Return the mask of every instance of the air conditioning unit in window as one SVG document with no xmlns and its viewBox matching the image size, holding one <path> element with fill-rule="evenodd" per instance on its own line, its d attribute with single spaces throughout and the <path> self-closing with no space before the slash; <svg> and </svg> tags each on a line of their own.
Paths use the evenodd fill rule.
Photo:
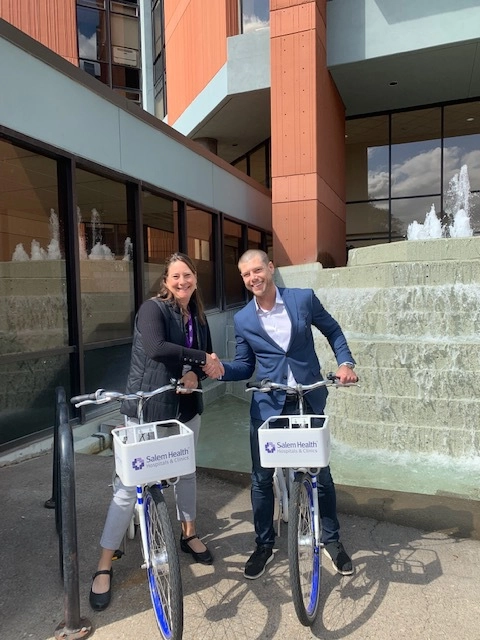
<svg viewBox="0 0 480 640">
<path fill-rule="evenodd" d="M 97 78 L 101 76 L 101 68 L 100 63 L 91 61 L 80 60 L 79 64 L 81 69 L 82 69 L 87 73 Z"/>
</svg>

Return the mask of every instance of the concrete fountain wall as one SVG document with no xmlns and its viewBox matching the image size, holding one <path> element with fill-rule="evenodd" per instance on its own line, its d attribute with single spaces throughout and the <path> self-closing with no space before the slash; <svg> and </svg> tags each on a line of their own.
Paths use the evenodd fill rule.
<svg viewBox="0 0 480 640">
<path fill-rule="evenodd" d="M 361 387 L 331 392 L 326 410 L 332 417 L 334 437 L 345 444 L 360 448 L 445 454 L 452 457 L 480 455 L 480 408 L 478 366 L 480 359 L 480 236 L 462 239 L 417 240 L 373 246 L 350 251 L 347 268 L 323 269 L 319 263 L 277 268 L 277 284 L 313 288 L 327 309 L 342 325 L 356 360 Z M 315 343 L 325 373 L 335 369 L 336 364 L 327 342 L 319 333 Z"/>
</svg>

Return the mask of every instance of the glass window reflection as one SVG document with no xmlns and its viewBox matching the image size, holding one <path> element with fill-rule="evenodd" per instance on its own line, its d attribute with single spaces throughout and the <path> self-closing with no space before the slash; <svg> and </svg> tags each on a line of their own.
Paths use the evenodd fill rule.
<svg viewBox="0 0 480 640">
<path fill-rule="evenodd" d="M 347 201 L 354 201 L 389 198 L 389 126 L 388 115 L 347 121 L 346 126 L 346 177 Z"/>
<path fill-rule="evenodd" d="M 126 193 L 125 185 L 78 168 L 76 174 L 77 210 L 80 251 L 80 264 L 83 338 L 86 344 L 127 337 L 131 337 L 134 306 L 133 299 L 133 239 L 128 235 Z"/>
<path fill-rule="evenodd" d="M 444 183 L 448 185 L 453 176 L 458 173 L 463 165 L 467 166 L 470 187 L 471 191 L 480 190 L 480 102 L 474 102 L 445 107 L 444 112 Z"/>
<path fill-rule="evenodd" d="M 433 206 L 443 225 L 448 225 L 460 206 L 469 212 L 471 226 L 475 235 L 480 233 L 480 100 L 453 105 L 405 111 L 388 115 L 353 119 L 346 121 L 347 244 L 354 241 L 358 247 L 358 234 L 362 234 L 362 242 L 369 243 L 365 236 L 371 232 L 372 207 L 389 209 L 391 218 L 385 242 L 404 238 L 410 222 L 424 223 L 426 214 Z M 370 236 L 373 244 L 383 231 L 379 230 Z M 459 192 L 469 191 L 469 198 L 459 199 Z M 366 223 L 365 231 L 360 231 L 362 218 Z M 374 203 L 374 199 L 385 201 L 385 205 Z"/>
<path fill-rule="evenodd" d="M 107 40 L 106 17 L 105 11 L 97 10 L 79 6 L 77 9 L 77 25 L 78 37 L 79 57 L 86 59 L 98 61 L 108 61 Z"/>
<path fill-rule="evenodd" d="M 144 267 L 145 271 L 144 290 L 146 299 L 158 294 L 160 279 L 163 275 L 165 262 L 170 255 L 179 249 L 178 236 L 178 220 L 174 201 L 153 194 L 145 190 L 141 194 L 144 229 Z"/>
<path fill-rule="evenodd" d="M 441 192 L 441 108 L 405 112 L 392 115 L 391 184 L 391 197 L 435 194 Z"/>
<path fill-rule="evenodd" d="M 389 226 L 389 206 L 388 199 L 384 201 L 372 201 L 363 203 L 347 204 L 347 236 L 349 237 L 374 239 L 376 237 L 388 238 Z"/>
<path fill-rule="evenodd" d="M 250 158 L 250 176 L 255 180 L 261 184 L 267 187 L 267 171 L 266 150 L 265 146 L 263 146 L 251 153 Z"/>
<path fill-rule="evenodd" d="M 245 301 L 245 289 L 238 270 L 238 261 L 243 252 L 243 243 L 242 226 L 235 222 L 225 219 L 223 231 L 224 253 L 224 279 L 226 299 L 227 305 L 237 304 Z"/>
<path fill-rule="evenodd" d="M 84 358 L 86 387 L 90 393 L 100 388 L 111 390 L 125 391 L 130 364 L 131 344 L 124 344 L 86 350 Z M 85 405 L 86 420 L 92 419 L 93 416 L 105 412 L 104 407 L 100 407 L 95 405 Z"/>
<path fill-rule="evenodd" d="M 260 231 L 252 228 L 248 228 L 248 249 L 262 249 L 262 235 Z"/>
<path fill-rule="evenodd" d="M 268 27 L 270 23 L 269 6 L 269 0 L 242 0 L 242 31 L 245 33 L 261 29 Z"/>
<path fill-rule="evenodd" d="M 213 216 L 207 212 L 188 206 L 186 211 L 187 225 L 187 252 L 190 257 L 195 260 L 198 273 L 198 280 L 201 288 L 201 292 L 206 309 L 211 309 L 217 307 L 217 293 L 214 258 L 215 254 L 214 248 Z"/>
<path fill-rule="evenodd" d="M 140 73 L 141 67 L 138 7 L 136 2 L 121 1 L 103 2 L 92 0 L 77 0 L 76 12 L 79 61 L 80 68 L 100 81 L 121 93 L 128 99 L 141 104 L 141 86 Z"/>
<path fill-rule="evenodd" d="M 68 355 L 60 355 L 29 359 L 0 363 L 0 379 L 9 382 L 2 385 L 2 398 L 0 404 L 0 445 L 52 428 L 55 420 L 55 389 L 59 386 L 64 387 L 67 399 L 71 396 L 70 379 L 70 364 Z"/>
<path fill-rule="evenodd" d="M 0 141 L 0 288 L 2 299 L 2 312 L 0 316 L 0 355 L 37 351 L 69 345 L 66 312 L 66 279 L 64 231 L 64 222 L 58 208 L 57 191 L 57 163 L 53 160 L 5 141 Z"/>
</svg>

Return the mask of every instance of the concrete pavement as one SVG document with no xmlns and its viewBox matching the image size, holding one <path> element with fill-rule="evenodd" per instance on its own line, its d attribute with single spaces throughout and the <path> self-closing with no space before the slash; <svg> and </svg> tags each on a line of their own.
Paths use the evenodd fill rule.
<svg viewBox="0 0 480 640">
<path fill-rule="evenodd" d="M 428 497 L 400 495 L 386 497 L 372 491 L 337 487 L 343 542 L 355 561 L 355 575 L 343 578 L 332 571 L 329 560 L 324 565 L 320 615 L 311 629 L 301 626 L 295 615 L 289 588 L 285 524 L 277 541 L 276 557 L 260 580 L 248 581 L 243 578 L 243 566 L 254 545 L 248 479 L 239 475 L 227 479 L 200 470 L 198 488 L 198 528 L 216 558 L 212 567 L 193 564 L 188 556 L 181 554 L 185 609 L 185 640 L 253 640 L 321 638 L 327 640 L 344 638 L 385 640 L 403 636 L 413 640 L 480 639 L 480 579 L 479 503 L 456 501 L 447 497 L 428 502 Z M 44 453 L 34 458 L 0 468 L 1 493 L 0 546 L 0 636 L 2 640 L 51 640 L 64 615 L 63 588 L 58 566 L 58 545 L 53 510 L 44 509 L 44 501 L 51 496 L 52 456 Z M 88 606 L 89 581 L 96 564 L 100 534 L 111 493 L 112 459 L 108 457 L 76 454 L 76 490 L 81 617 L 90 620 L 96 640 L 149 640 L 158 637 L 137 541 L 129 541 L 126 555 L 114 564 L 113 600 L 108 610 L 94 614 Z M 173 490 L 167 491 L 168 503 L 172 505 Z"/>
</svg>

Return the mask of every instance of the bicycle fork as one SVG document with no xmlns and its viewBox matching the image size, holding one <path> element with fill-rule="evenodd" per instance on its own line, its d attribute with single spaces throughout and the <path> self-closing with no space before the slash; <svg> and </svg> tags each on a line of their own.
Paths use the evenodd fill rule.
<svg viewBox="0 0 480 640">
<path fill-rule="evenodd" d="M 148 570 L 154 567 L 158 573 L 168 574 L 169 570 L 168 557 L 165 545 L 153 548 L 150 543 L 151 534 L 147 530 L 146 519 L 145 492 L 143 486 L 137 486 L 137 505 L 140 526 L 142 550 L 144 561 L 140 568 Z M 151 526 L 157 526 L 156 514 L 150 513 L 149 522 Z M 150 503 L 150 509 L 154 510 L 154 506 Z"/>
<path fill-rule="evenodd" d="M 136 487 L 137 493 L 137 502 L 136 506 L 138 510 L 139 522 L 141 534 L 142 554 L 144 559 L 144 563 L 142 565 L 142 569 L 148 569 L 150 566 L 150 560 L 148 548 L 148 540 L 147 535 L 145 514 L 144 493 L 143 487 L 141 485 Z"/>
<path fill-rule="evenodd" d="M 317 481 L 317 475 L 310 474 L 312 485 L 312 513 L 314 528 L 314 550 L 316 554 L 319 554 L 321 541 L 320 538 L 320 513 L 318 496 Z"/>
<path fill-rule="evenodd" d="M 313 549 L 315 555 L 319 555 L 320 551 L 320 542 L 321 544 L 320 535 L 320 514 L 317 487 L 317 476 L 307 471 L 309 474 L 311 482 L 312 492 L 310 508 L 310 513 L 311 521 L 313 524 L 313 531 L 305 532 L 299 539 L 299 546 L 309 549 Z"/>
</svg>

